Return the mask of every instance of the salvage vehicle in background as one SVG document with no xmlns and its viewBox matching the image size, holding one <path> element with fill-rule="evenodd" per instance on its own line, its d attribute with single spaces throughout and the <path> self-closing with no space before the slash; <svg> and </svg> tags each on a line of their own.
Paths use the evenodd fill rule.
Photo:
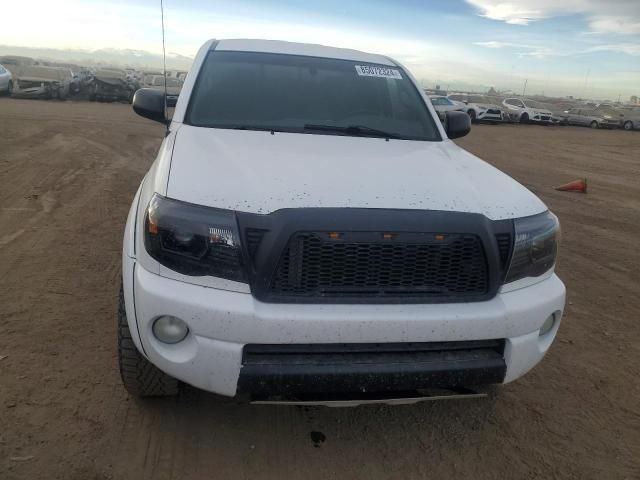
<svg viewBox="0 0 640 480">
<path fill-rule="evenodd" d="M 166 77 L 166 96 L 167 106 L 171 107 L 175 107 L 183 84 L 183 82 L 174 77 Z M 165 90 L 165 77 L 162 75 L 151 75 L 144 78 L 144 87 L 164 92 Z"/>
<path fill-rule="evenodd" d="M 66 100 L 70 92 L 71 77 L 68 69 L 38 65 L 21 66 L 13 87 L 13 96 L 20 98 L 29 98 L 52 99 Z"/>
<path fill-rule="evenodd" d="M 553 114 L 548 108 L 548 107 L 536 101 L 530 99 L 516 98 L 506 98 L 501 104 L 510 112 L 514 114 L 517 120 L 521 123 L 527 123 L 531 122 L 535 123 L 550 124 L 554 122 L 552 120 Z"/>
<path fill-rule="evenodd" d="M 131 103 L 133 96 L 139 85 L 128 76 L 126 70 L 116 69 L 105 69 L 98 69 L 93 75 L 88 86 L 90 101 L 108 102 L 121 101 Z"/>
<path fill-rule="evenodd" d="M 0 63 L 0 94 L 12 95 L 13 87 L 13 80 L 12 73 L 2 65 Z"/>
<path fill-rule="evenodd" d="M 621 125 L 620 115 L 615 113 L 606 113 L 595 108 L 587 107 L 576 107 L 565 111 L 566 119 L 566 123 L 570 125 L 585 126 L 596 129 L 599 128 L 619 128 Z"/>
<path fill-rule="evenodd" d="M 177 394 L 181 382 L 223 395 L 259 402 L 285 402 L 336 405 L 372 402 L 413 403 L 420 400 L 465 395 L 466 388 L 515 381 L 541 361 L 557 334 L 565 304 L 565 286 L 554 273 L 560 222 L 530 190 L 450 141 L 469 132 L 472 124 L 466 112 L 447 110 L 444 125 L 410 71 L 386 56 L 324 46 L 260 40 L 210 40 L 197 53 L 171 121 L 167 121 L 164 92 L 153 89 L 138 89 L 132 106 L 139 115 L 169 126 L 157 157 L 135 195 L 125 227 L 118 321 L 118 355 L 122 381 L 129 392 L 141 396 Z"/>
<path fill-rule="evenodd" d="M 69 73 L 71 77 L 70 84 L 70 92 L 73 94 L 77 94 L 81 91 L 82 87 L 82 79 L 79 71 L 74 71 L 73 69 L 69 69 Z"/>
<path fill-rule="evenodd" d="M 497 105 L 491 103 L 484 97 L 476 95 L 456 94 L 448 95 L 448 99 L 463 105 L 465 110 L 470 117 L 472 122 L 501 122 L 505 120 L 503 114 L 502 108 Z"/>
</svg>

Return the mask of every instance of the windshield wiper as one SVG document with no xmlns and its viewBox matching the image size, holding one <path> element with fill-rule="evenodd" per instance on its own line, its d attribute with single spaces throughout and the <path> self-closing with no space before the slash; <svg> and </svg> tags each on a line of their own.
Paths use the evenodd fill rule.
<svg viewBox="0 0 640 480">
<path fill-rule="evenodd" d="M 397 134 L 365 126 L 356 125 L 344 126 L 340 126 L 316 124 L 304 124 L 304 130 L 330 131 L 348 134 L 348 135 L 361 136 L 370 136 L 391 139 L 401 139 L 405 138 Z"/>
<path fill-rule="evenodd" d="M 276 132 L 280 132 L 285 131 L 274 127 L 268 127 L 249 125 L 226 125 L 222 126 L 215 127 L 217 128 L 226 129 L 239 130 L 262 131 Z"/>
</svg>

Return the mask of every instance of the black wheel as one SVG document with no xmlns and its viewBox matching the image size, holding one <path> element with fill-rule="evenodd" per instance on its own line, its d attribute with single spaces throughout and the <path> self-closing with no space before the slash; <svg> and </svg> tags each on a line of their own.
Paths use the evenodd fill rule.
<svg viewBox="0 0 640 480">
<path fill-rule="evenodd" d="M 590 123 L 590 128 L 594 129 L 598 129 L 599 127 L 598 123 L 595 120 Z"/>
<path fill-rule="evenodd" d="M 476 121 L 476 114 L 475 110 L 471 109 L 470 108 L 467 112 L 470 118 L 472 123 L 475 123 Z"/>
<path fill-rule="evenodd" d="M 631 131 L 629 130 L 633 130 L 633 123 L 630 121 L 626 121 L 623 126 L 624 130 Z"/>
<path fill-rule="evenodd" d="M 13 92 L 13 82 L 10 80 L 8 84 L 7 93 L 8 96 L 11 96 Z"/>
<path fill-rule="evenodd" d="M 529 116 L 527 113 L 523 113 L 520 118 L 520 123 L 525 124 L 529 123 Z"/>
<path fill-rule="evenodd" d="M 127 320 L 122 285 L 119 294 L 118 319 L 118 354 L 120 374 L 125 388 L 132 395 L 143 397 L 177 395 L 179 391 L 179 382 L 156 367 L 140 354 L 132 339 Z"/>
</svg>

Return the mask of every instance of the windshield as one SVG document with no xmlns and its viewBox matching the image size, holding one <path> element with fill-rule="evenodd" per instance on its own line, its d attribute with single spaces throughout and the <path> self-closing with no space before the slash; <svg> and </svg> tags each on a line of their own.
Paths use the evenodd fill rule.
<svg viewBox="0 0 640 480">
<path fill-rule="evenodd" d="M 196 126 L 218 128 L 268 129 L 293 132 L 360 136 L 372 134 L 373 130 L 387 132 L 396 138 L 431 141 L 441 140 L 436 125 L 419 93 L 404 71 L 396 67 L 377 66 L 353 61 L 279 54 L 219 51 L 210 52 L 200 72 L 190 100 L 186 123 Z M 316 129 L 312 126 L 341 127 Z"/>
</svg>

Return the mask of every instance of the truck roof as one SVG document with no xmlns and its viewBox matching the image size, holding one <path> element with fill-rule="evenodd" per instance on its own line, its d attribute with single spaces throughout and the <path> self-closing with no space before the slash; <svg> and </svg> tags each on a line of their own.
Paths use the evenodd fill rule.
<svg viewBox="0 0 640 480">
<path fill-rule="evenodd" d="M 385 65 L 390 66 L 397 66 L 392 60 L 385 56 L 368 53 L 350 49 L 337 48 L 314 44 L 308 44 L 271 40 L 241 39 L 227 39 L 218 41 L 210 40 L 211 50 L 222 51 L 238 51 L 285 54 L 338 59 L 355 61 Z"/>
</svg>

